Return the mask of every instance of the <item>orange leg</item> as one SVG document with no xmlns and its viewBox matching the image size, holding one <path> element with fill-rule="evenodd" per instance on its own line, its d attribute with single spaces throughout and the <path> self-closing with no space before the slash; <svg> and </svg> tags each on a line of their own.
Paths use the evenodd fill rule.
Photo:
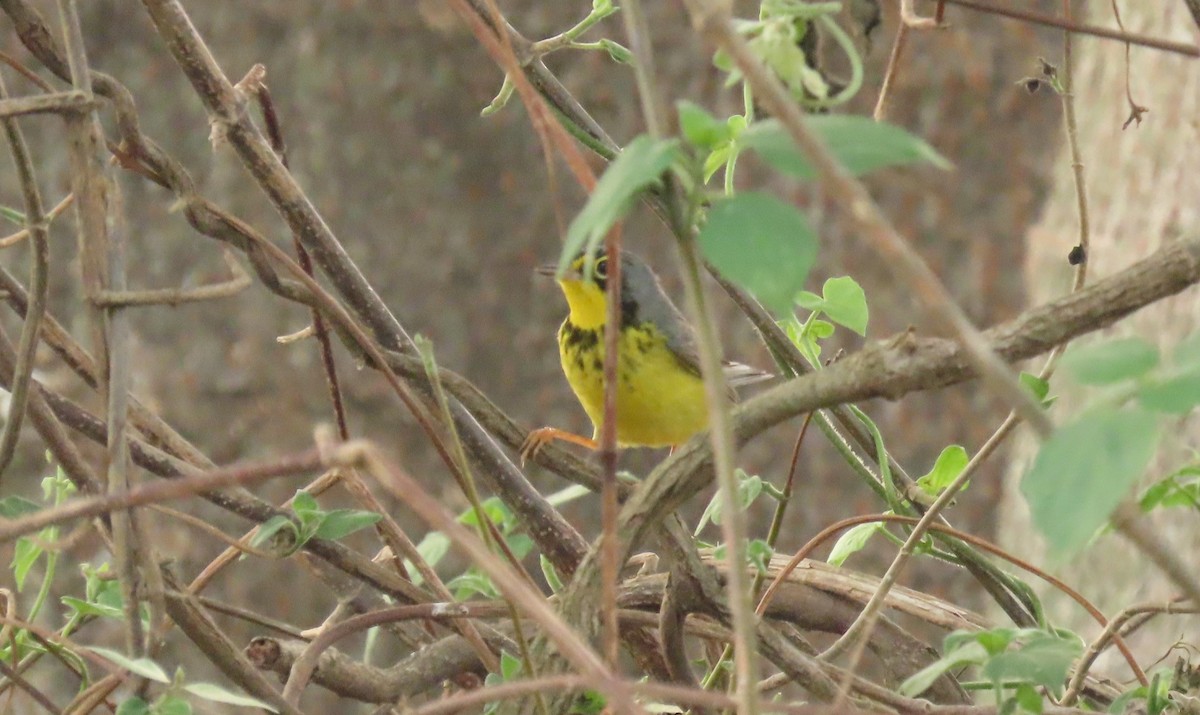
<svg viewBox="0 0 1200 715">
<path fill-rule="evenodd" d="M 543 427 L 531 431 L 522 444 L 519 452 L 522 463 L 536 456 L 539 451 L 547 444 L 555 440 L 568 442 L 594 450 L 598 449 L 598 445 L 595 440 L 573 433 L 551 427 Z"/>
</svg>

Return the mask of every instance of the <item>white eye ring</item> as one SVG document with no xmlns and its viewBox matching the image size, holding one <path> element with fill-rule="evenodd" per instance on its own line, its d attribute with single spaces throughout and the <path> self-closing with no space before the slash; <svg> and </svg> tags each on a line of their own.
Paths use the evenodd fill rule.
<svg viewBox="0 0 1200 715">
<path fill-rule="evenodd" d="M 607 277 L 607 257 L 601 257 L 593 264 L 593 273 L 597 278 L 604 279 Z"/>
</svg>

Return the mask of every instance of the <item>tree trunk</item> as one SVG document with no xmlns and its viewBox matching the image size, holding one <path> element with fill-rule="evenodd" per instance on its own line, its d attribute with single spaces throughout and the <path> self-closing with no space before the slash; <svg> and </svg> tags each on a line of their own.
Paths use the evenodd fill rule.
<svg viewBox="0 0 1200 715">
<path fill-rule="evenodd" d="M 1135 47 L 1129 53 L 1128 76 L 1125 45 L 1112 41 L 1075 37 L 1074 83 L 1079 145 L 1084 168 L 1091 229 L 1091 248 L 1088 255 L 1089 283 L 1121 269 L 1174 238 L 1200 229 L 1200 62 L 1177 55 Z M 1107 533 L 1071 562 L 1055 571 L 1111 616 L 1123 607 L 1146 600 L 1162 601 L 1178 593 L 1162 575 L 1119 536 Z M 1079 237 L 1079 217 L 1070 150 L 1065 140 L 1059 149 L 1051 192 L 1040 220 L 1028 233 L 1025 276 L 1031 303 L 1041 303 L 1070 289 L 1072 270 L 1066 258 Z M 1166 353 L 1200 324 L 1200 293 L 1192 290 L 1137 314 L 1098 339 L 1135 335 L 1156 344 Z M 1029 527 L 1029 514 L 1018 487 L 1036 448 L 1027 434 L 1014 448 L 1001 517 L 1000 536 L 1014 552 L 1042 563 L 1042 547 Z M 1126 30 L 1193 43 L 1200 35 L 1182 0 L 1157 3 L 1125 2 L 1119 4 Z M 1157 479 L 1196 459 L 1194 449 L 1200 434 L 1200 421 L 1194 415 L 1171 424 L 1159 452 L 1144 478 Z M 1165 615 L 1134 638 L 1135 651 L 1144 664 L 1164 655 L 1181 634 L 1198 633 L 1196 621 Z M 1194 510 L 1148 516 L 1176 552 L 1195 555 L 1200 544 L 1200 520 Z M 1057 624 L 1073 628 L 1086 638 L 1093 638 L 1100 629 L 1076 606 L 1060 594 L 1045 593 L 1048 616 Z M 1055 377 L 1051 391 L 1061 396 L 1052 411 L 1060 425 L 1096 394 L 1071 387 L 1069 379 Z M 1115 25 L 1110 3 L 1086 3 L 1079 19 L 1108 26 Z M 1150 109 L 1139 127 L 1135 121 L 1122 129 L 1131 108 L 1126 98 L 1126 76 L 1134 101 Z M 1120 679 L 1128 679 L 1128 669 L 1111 660 Z"/>
</svg>

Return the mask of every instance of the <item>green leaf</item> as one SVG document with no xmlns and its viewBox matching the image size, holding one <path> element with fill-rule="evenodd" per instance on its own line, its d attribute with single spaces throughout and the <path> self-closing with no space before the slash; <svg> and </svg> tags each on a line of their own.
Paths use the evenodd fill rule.
<svg viewBox="0 0 1200 715">
<path fill-rule="evenodd" d="M 251 540 L 251 546 L 257 547 L 272 540 L 282 531 L 286 530 L 290 536 L 290 541 L 293 545 L 298 539 L 299 533 L 294 522 L 289 517 L 282 515 L 277 515 L 264 522 Z"/>
<path fill-rule="evenodd" d="M 153 711 L 155 715 L 192 715 L 193 710 L 191 704 L 182 698 L 166 695 L 159 700 L 154 704 Z"/>
<path fill-rule="evenodd" d="M 821 340 L 829 337 L 833 335 L 835 331 L 835 326 L 831 323 L 819 319 L 811 321 L 808 325 L 806 332 L 807 336 L 815 340 Z"/>
<path fill-rule="evenodd" d="M 958 445 L 950 445 L 942 450 L 930 472 L 919 478 L 916 483 L 925 493 L 936 496 L 949 486 L 962 472 L 970 461 L 966 449 Z"/>
<path fill-rule="evenodd" d="M 899 693 L 908 697 L 915 697 L 920 695 L 932 685 L 939 677 L 948 671 L 964 665 L 982 663 L 987 659 L 988 654 L 984 647 L 976 641 L 971 641 L 965 643 L 906 679 L 899 687 Z"/>
<path fill-rule="evenodd" d="M 149 704 L 139 697 L 134 696 L 122 701 L 115 711 L 116 715 L 150 715 L 151 711 Z"/>
<path fill-rule="evenodd" d="M 25 214 L 17 210 L 7 206 L 0 205 L 0 216 L 12 223 L 22 228 L 26 228 L 27 222 Z"/>
<path fill-rule="evenodd" d="M 34 539 L 22 537 L 17 540 L 14 550 L 12 565 L 15 583 L 18 591 L 23 590 L 24 583 L 30 571 L 44 552 Z"/>
<path fill-rule="evenodd" d="M 1186 507 L 1200 510 L 1200 467 L 1188 466 L 1166 477 L 1147 488 L 1138 501 L 1143 512 L 1148 512 L 1157 508 Z"/>
<path fill-rule="evenodd" d="M 166 683 L 172 682 L 167 674 L 157 663 L 147 658 L 141 658 L 133 659 L 117 651 L 111 649 L 93 646 L 85 646 L 85 648 L 105 658 L 120 667 L 137 675 L 157 682 Z"/>
<path fill-rule="evenodd" d="M 561 591 L 563 587 L 562 580 L 552 562 L 543 554 L 539 554 L 539 562 L 543 576 L 552 593 L 557 593 Z"/>
<path fill-rule="evenodd" d="M 1140 409 L 1097 408 L 1084 413 L 1076 421 L 1057 429 L 1041 447 L 1030 471 L 1021 482 L 1021 489 L 1029 504 L 1034 522 L 1046 538 L 1052 553 L 1061 556 L 1079 550 L 1107 520 L 1109 515 L 1139 479 L 1153 455 L 1160 436 L 1156 416 Z"/>
<path fill-rule="evenodd" d="M 768 573 L 770 561 L 774 554 L 774 550 L 764 539 L 751 539 L 747 545 L 747 560 L 757 569 L 759 573 L 764 575 Z"/>
<path fill-rule="evenodd" d="M 675 140 L 657 141 L 643 134 L 631 141 L 608 167 L 597 183 L 583 208 L 570 225 L 558 265 L 558 276 L 562 276 L 570 263 L 584 248 L 593 249 L 613 225 L 628 211 L 634 200 L 644 189 L 657 181 L 660 176 L 676 159 L 680 148 Z"/>
<path fill-rule="evenodd" d="M 859 176 L 878 169 L 927 161 L 940 169 L 951 169 L 951 164 L 927 143 L 904 130 L 891 124 L 876 122 L 863 116 L 831 114 L 805 117 L 806 126 L 821 137 L 842 166 L 853 175 Z M 784 127 L 776 120 L 764 120 L 753 125 L 738 139 L 743 146 L 754 150 L 776 169 L 800 179 L 814 179 L 818 175 L 806 157 L 795 145 Z"/>
<path fill-rule="evenodd" d="M 362 529 L 367 528 L 379 521 L 382 517 L 379 513 L 361 510 L 339 509 L 326 513 L 315 533 L 316 538 L 331 540 L 337 540 Z"/>
<path fill-rule="evenodd" d="M 701 106 L 685 100 L 681 100 L 676 104 L 679 117 L 681 131 L 688 142 L 694 146 L 712 151 L 719 143 L 727 141 L 733 136 L 728 124 L 717 119 Z"/>
<path fill-rule="evenodd" d="M 1074 660 L 1082 653 L 1082 645 L 1078 640 L 1060 638 L 1048 633 L 1043 633 L 1016 650 L 999 654 L 990 659 L 983 667 L 981 673 L 986 678 L 996 681 L 1016 680 L 1028 682 L 1045 687 L 1055 698 L 1061 697 L 1066 679 Z"/>
<path fill-rule="evenodd" d="M 1017 687 L 1016 692 L 1014 697 L 1016 702 L 1024 711 L 1040 715 L 1043 711 L 1044 701 L 1039 691 L 1031 685 L 1026 684 L 1022 684 Z"/>
<path fill-rule="evenodd" d="M 232 692 L 215 684 L 201 682 L 186 685 L 182 688 L 187 692 L 195 696 L 209 701 L 240 706 L 261 708 L 273 712 L 279 712 L 275 707 L 259 699 L 244 694 Z"/>
<path fill-rule="evenodd" d="M 300 489 L 295 495 L 292 502 L 292 510 L 299 516 L 320 512 L 321 510 L 315 498 L 309 493 Z"/>
<path fill-rule="evenodd" d="M 790 314 L 793 298 L 801 289 L 816 258 L 818 247 L 816 235 L 804 215 L 793 206 L 766 194 L 747 192 L 715 202 L 699 235 L 699 243 L 704 254 L 720 273 L 749 291 L 769 308 L 781 315 Z"/>
<path fill-rule="evenodd" d="M 850 276 L 830 278 L 824 283 L 822 312 L 834 322 L 848 328 L 861 336 L 865 336 L 869 314 L 865 293 L 859 284 Z"/>
<path fill-rule="evenodd" d="M 808 291 L 801 291 L 795 298 L 796 303 L 803 308 L 815 312 L 823 309 L 824 305 L 824 299 L 818 294 Z"/>
<path fill-rule="evenodd" d="M 1103 385 L 1141 376 L 1159 364 L 1159 355 L 1156 348 L 1140 338 L 1124 338 L 1070 349 L 1064 355 L 1061 362 L 1062 367 L 1067 370 L 1081 383 L 1087 385 Z"/>
<path fill-rule="evenodd" d="M 93 616 L 117 619 L 124 619 L 125 614 L 122 608 L 95 602 L 90 602 L 70 596 L 62 596 L 61 602 L 81 615 L 88 616 Z"/>
<path fill-rule="evenodd" d="M 631 51 L 620 44 L 607 38 L 603 38 L 598 41 L 600 46 L 607 51 L 611 59 L 621 64 L 634 65 L 634 57 Z"/>
<path fill-rule="evenodd" d="M 447 587 L 454 590 L 455 600 L 464 600 L 475 595 L 479 595 L 489 598 L 498 598 L 500 595 L 498 590 L 487 576 L 477 570 L 472 568 L 447 583 Z"/>
<path fill-rule="evenodd" d="M 15 519 L 40 511 L 42 507 L 38 503 L 24 497 L 14 495 L 0 499 L 0 517 L 8 519 Z"/>
<path fill-rule="evenodd" d="M 502 651 L 500 663 L 501 675 L 505 681 L 511 681 L 517 679 L 523 668 L 523 664 L 521 660 L 507 651 Z"/>
<path fill-rule="evenodd" d="M 844 532 L 835 544 L 826 562 L 837 567 L 843 565 L 848 557 L 863 549 L 874 534 L 883 528 L 881 524 L 876 521 L 857 525 Z"/>
<path fill-rule="evenodd" d="M 1039 402 L 1044 402 L 1049 394 L 1049 381 L 1027 372 L 1021 372 L 1019 376 L 1019 381 L 1036 396 Z"/>
<path fill-rule="evenodd" d="M 1140 404 L 1150 410 L 1174 414 L 1185 414 L 1193 410 L 1200 402 L 1200 370 L 1194 370 L 1153 381 L 1140 387 L 1138 397 Z"/>
<path fill-rule="evenodd" d="M 515 533 L 506 537 L 506 541 L 511 551 L 517 559 L 522 559 L 532 551 L 534 547 L 534 543 L 531 537 L 524 533 Z"/>
<path fill-rule="evenodd" d="M 704 161 L 702 170 L 704 181 L 706 184 L 718 170 L 725 166 L 734 151 L 734 147 L 730 144 L 726 143 L 714 148 Z"/>
</svg>

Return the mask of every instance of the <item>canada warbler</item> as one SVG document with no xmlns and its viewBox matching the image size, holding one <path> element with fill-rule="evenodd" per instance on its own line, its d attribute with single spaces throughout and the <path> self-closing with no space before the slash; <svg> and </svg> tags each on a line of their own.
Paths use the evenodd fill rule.
<svg viewBox="0 0 1200 715">
<path fill-rule="evenodd" d="M 693 330 L 665 293 L 657 277 L 645 262 L 627 251 L 621 251 L 621 315 L 617 365 L 618 385 L 616 393 L 616 438 L 619 446 L 661 447 L 678 445 L 708 426 L 708 411 Z M 592 439 L 549 427 L 533 430 L 521 448 L 522 457 L 530 456 L 551 440 L 558 439 L 596 449 L 603 421 L 604 381 L 604 337 L 607 313 L 608 258 L 602 250 L 594 256 L 589 273 L 584 255 L 577 256 L 558 280 L 570 309 L 557 334 L 562 368 L 571 387 L 595 427 Z M 724 368 L 731 387 L 771 377 L 745 365 L 728 362 Z M 538 273 L 556 275 L 556 265 L 539 267 Z"/>
</svg>

